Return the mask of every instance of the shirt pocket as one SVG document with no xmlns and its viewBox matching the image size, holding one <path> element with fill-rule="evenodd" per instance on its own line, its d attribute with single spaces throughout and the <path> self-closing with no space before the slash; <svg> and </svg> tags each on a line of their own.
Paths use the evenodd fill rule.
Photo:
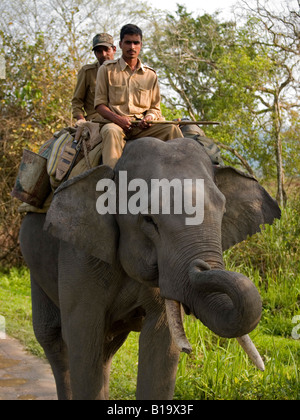
<svg viewBox="0 0 300 420">
<path fill-rule="evenodd" d="M 146 89 L 142 88 L 139 88 L 134 95 L 134 104 L 139 107 L 145 109 L 149 109 L 151 104 L 151 90 Z"/>
<path fill-rule="evenodd" d="M 126 101 L 126 93 L 127 89 L 126 85 L 114 85 L 109 87 L 109 102 L 113 105 L 123 105 Z"/>
</svg>

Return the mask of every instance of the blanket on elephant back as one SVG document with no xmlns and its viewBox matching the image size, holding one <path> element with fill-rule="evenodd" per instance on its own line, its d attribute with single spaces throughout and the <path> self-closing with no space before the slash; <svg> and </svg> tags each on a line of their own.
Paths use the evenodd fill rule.
<svg viewBox="0 0 300 420">
<path fill-rule="evenodd" d="M 214 139 L 207 137 L 204 131 L 200 127 L 196 125 L 189 124 L 180 127 L 184 137 L 193 139 L 200 143 L 204 148 L 211 160 L 214 165 L 219 165 L 224 166 L 224 164 L 219 147 L 215 143 Z"/>
<path fill-rule="evenodd" d="M 47 168 L 51 184 L 53 191 L 66 179 L 57 179 L 57 167 L 65 146 L 74 141 L 76 129 L 71 126 L 59 132 L 54 134 L 54 137 L 46 142 L 40 149 L 39 154 L 47 159 Z M 102 155 L 102 145 L 101 138 L 99 134 L 99 124 L 89 122 L 85 124 L 90 133 L 90 137 L 88 145 L 88 159 L 90 167 L 87 164 L 87 160 L 82 158 L 77 161 L 69 175 L 68 179 L 72 178 L 86 171 L 91 168 L 98 166 Z M 206 137 L 205 133 L 197 127 L 196 131 L 192 126 L 185 126 L 181 128 L 185 137 L 192 138 L 201 144 L 211 159 L 213 164 L 224 165 L 221 157 L 220 150 L 211 138 Z M 50 206 L 54 192 L 52 192 L 46 200 L 42 209 L 23 203 L 18 210 L 21 213 L 29 212 L 46 213 Z"/>
<path fill-rule="evenodd" d="M 59 133 L 59 136 L 52 148 L 48 161 L 47 169 L 52 187 L 55 189 L 65 180 L 67 175 L 70 175 L 70 171 L 77 165 L 79 161 L 85 158 L 89 167 L 89 153 L 101 142 L 100 127 L 98 123 L 90 122 L 83 122 L 79 127 L 75 128 L 70 127 L 67 129 Z"/>
<path fill-rule="evenodd" d="M 50 152 L 50 154 L 48 158 L 47 167 L 47 171 L 50 178 L 51 180 L 51 177 L 55 177 L 58 164 L 61 155 L 65 146 L 69 143 L 74 141 L 74 137 L 70 134 L 67 132 L 65 132 L 55 141 Z"/>
<path fill-rule="evenodd" d="M 35 212 L 36 213 L 47 213 L 52 200 L 54 191 L 65 179 L 60 180 L 58 181 L 56 177 L 56 172 L 59 161 L 66 145 L 75 140 L 73 135 L 77 132 L 73 127 L 69 127 L 57 133 L 41 147 L 38 154 L 44 157 L 48 160 L 47 165 L 47 170 L 50 178 L 50 182 L 53 190 L 46 200 L 42 208 L 38 208 L 26 203 L 21 204 L 18 209 L 19 213 Z M 88 123 L 89 132 L 90 134 L 88 146 L 88 161 L 91 167 L 95 167 L 98 165 L 102 155 L 102 144 L 100 141 L 98 123 L 97 125 L 98 131 L 94 126 L 90 125 L 93 123 Z M 90 169 L 87 165 L 87 160 L 82 158 L 82 156 L 76 163 L 70 173 L 68 180 Z"/>
<path fill-rule="evenodd" d="M 38 153 L 40 155 L 46 158 L 47 160 L 50 157 L 51 151 L 55 141 L 57 140 L 55 139 L 57 138 L 53 137 L 47 141 L 46 142 L 40 149 Z"/>
</svg>

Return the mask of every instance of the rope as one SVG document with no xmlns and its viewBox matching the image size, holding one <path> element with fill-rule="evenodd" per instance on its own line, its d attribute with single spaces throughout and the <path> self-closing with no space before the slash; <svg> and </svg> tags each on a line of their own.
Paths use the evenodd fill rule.
<svg viewBox="0 0 300 420">
<path fill-rule="evenodd" d="M 86 141 L 86 139 L 82 139 L 82 144 L 84 155 L 85 160 L 87 168 L 90 169 L 92 168 L 89 157 L 88 152 Z"/>
</svg>

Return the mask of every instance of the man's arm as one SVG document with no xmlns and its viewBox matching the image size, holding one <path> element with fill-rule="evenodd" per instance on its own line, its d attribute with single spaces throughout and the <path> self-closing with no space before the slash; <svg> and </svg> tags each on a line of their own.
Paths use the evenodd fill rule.
<svg viewBox="0 0 300 420">
<path fill-rule="evenodd" d="M 109 102 L 108 98 L 109 84 L 106 65 L 102 65 L 99 70 L 97 74 L 95 96 L 95 109 L 103 118 L 108 120 L 118 125 L 125 131 L 129 130 L 131 126 L 131 122 L 129 117 L 119 115 L 110 110 L 108 106 L 108 102 Z"/>
<path fill-rule="evenodd" d="M 77 82 L 72 100 L 72 111 L 73 119 L 74 117 L 77 121 L 80 120 L 85 120 L 84 113 L 84 101 L 86 90 L 85 76 L 85 72 L 82 68 L 78 73 L 77 80 Z"/>
<path fill-rule="evenodd" d="M 129 130 L 131 127 L 131 122 L 130 118 L 125 116 L 121 116 L 111 111 L 106 105 L 102 104 L 99 105 L 95 107 L 96 111 L 104 118 L 118 125 L 125 131 Z"/>
<path fill-rule="evenodd" d="M 104 118 L 120 126 L 124 131 L 129 131 L 132 127 L 131 120 L 129 117 L 123 116 L 116 114 L 109 109 L 106 105 L 102 104 L 96 107 L 96 111 Z M 154 119 L 153 115 L 151 113 L 150 115 L 146 115 L 146 117 L 139 123 L 138 127 L 142 129 L 145 129 L 149 127 Z"/>
<path fill-rule="evenodd" d="M 130 117 L 126 116 L 121 116 L 110 110 L 108 106 L 109 101 L 108 94 L 109 89 L 108 72 L 105 64 L 100 67 L 97 75 L 95 97 L 95 110 L 104 118 L 110 121 L 115 124 L 119 125 L 125 132 L 131 129 L 131 121 Z M 151 110 L 139 124 L 139 128 L 144 129 L 149 127 L 149 122 L 155 118 L 155 115 Z M 160 94 L 159 97 L 160 100 Z M 159 109 L 160 112 L 160 106 Z"/>
</svg>

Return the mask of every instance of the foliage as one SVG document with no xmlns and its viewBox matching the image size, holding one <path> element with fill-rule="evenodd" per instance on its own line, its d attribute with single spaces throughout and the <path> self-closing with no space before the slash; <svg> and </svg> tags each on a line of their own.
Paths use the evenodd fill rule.
<svg viewBox="0 0 300 420">
<path fill-rule="evenodd" d="M 243 166 L 248 171 L 269 179 L 277 177 L 278 189 L 277 195 L 281 205 L 286 197 L 284 174 L 296 178 L 299 174 L 299 161 L 295 157 L 299 151 L 299 65 L 297 21 L 299 14 L 292 6 L 286 9 L 286 14 L 273 12 L 267 1 L 263 6 L 255 0 L 240 9 L 239 24 L 233 21 L 222 22 L 218 14 L 193 16 L 181 5 L 175 14 L 159 14 L 155 17 L 143 3 L 132 3 L 120 21 L 115 19 L 110 31 L 116 36 L 120 26 L 128 20 L 140 24 L 145 28 L 144 57 L 158 71 L 164 96 L 163 110 L 169 119 L 188 115 L 194 119 L 218 120 L 224 123 L 220 126 L 207 129 L 207 134 L 215 139 L 222 149 L 224 161 L 234 166 Z M 17 205 L 10 202 L 9 195 L 23 150 L 27 148 L 37 151 L 40 145 L 61 127 L 72 124 L 70 104 L 78 68 L 88 59 L 93 58 L 88 46 L 95 31 L 90 21 L 101 14 L 102 30 L 108 30 L 112 9 L 121 10 L 124 4 L 115 5 L 114 0 L 105 3 L 100 0 L 87 1 L 55 0 L 50 3 L 43 0 L 12 0 L 8 8 L 6 0 L 0 4 L 0 17 L 1 25 L 0 37 L 1 53 L 5 54 L 7 79 L 0 81 L 0 102 L 1 106 L 0 127 L 0 182 L 2 193 L 0 227 L 0 236 L 5 235 L 2 259 L 16 248 L 17 227 L 20 219 L 16 210 Z M 13 252 L 11 261 L 19 257 Z"/>
<path fill-rule="evenodd" d="M 32 323 L 31 306 L 30 276 L 27 268 L 13 268 L 9 270 L 0 268 L 0 315 L 5 316 L 5 321 L 6 333 L 19 339 L 26 347 L 30 351 L 36 356 L 43 357 L 43 351 L 37 342 L 33 333 Z"/>
<path fill-rule="evenodd" d="M 145 30 L 143 58 L 157 70 L 161 83 L 163 95 L 163 111 L 167 119 L 189 116 L 194 119 L 218 120 L 224 123 L 220 126 L 207 127 L 207 134 L 215 139 L 222 149 L 223 158 L 227 164 L 244 167 L 248 171 L 272 180 L 276 175 L 281 189 L 278 194 L 281 204 L 285 193 L 283 167 L 287 176 L 295 178 L 299 175 L 299 159 L 295 159 L 299 151 L 299 62 L 297 34 L 297 11 L 290 7 L 286 13 L 277 14 L 254 0 L 243 6 L 238 23 L 231 21 L 221 21 L 219 14 L 194 16 L 179 5 L 176 14 L 156 13 L 143 3 L 132 1 L 130 7 L 122 2 L 95 0 L 54 0 L 50 3 L 43 0 L 3 0 L 0 5 L 0 54 L 4 54 L 6 65 L 6 80 L 0 80 L 0 183 L 1 187 L 0 214 L 0 238 L 3 245 L 0 254 L 0 260 L 8 264 L 22 262 L 17 247 L 17 240 L 20 217 L 17 212 L 18 203 L 11 200 L 10 196 L 24 147 L 37 151 L 42 143 L 50 138 L 53 132 L 72 124 L 70 104 L 75 83 L 77 70 L 88 61 L 94 59 L 90 47 L 94 32 L 109 31 L 117 38 L 121 25 L 130 21 L 138 24 Z M 100 21 L 102 26 L 91 24 Z"/>
<path fill-rule="evenodd" d="M 300 67 L 299 48 L 299 8 L 294 1 L 281 2 L 281 13 L 272 6 L 271 2 L 262 4 L 259 0 L 253 0 L 249 2 L 242 1 L 247 6 L 241 11 L 247 16 L 247 29 L 250 28 L 251 45 L 261 54 L 267 55 L 271 65 L 268 71 L 268 78 L 251 90 L 255 90 L 257 99 L 260 106 L 256 114 L 270 144 L 276 166 L 277 184 L 277 198 L 281 206 L 286 202 L 286 194 L 284 184 L 284 160 L 289 149 L 289 139 L 285 136 L 286 144 L 282 141 L 288 126 L 292 126 L 294 109 L 299 114 L 300 105 L 299 100 L 300 86 L 299 71 Z"/>
<path fill-rule="evenodd" d="M 289 195 L 299 197 L 299 83 L 299 12 L 291 6 L 294 1 L 282 2 L 283 10 L 276 12 L 268 7 L 271 2 L 243 1 L 238 22 L 221 21 L 218 14 L 194 16 L 180 5 L 175 15 L 152 12 L 145 4 L 134 1 L 130 3 L 98 0 L 2 0 L 0 7 L 0 55 L 4 53 L 6 64 L 6 80 L 0 80 L 0 264 L 10 266 L 24 264 L 18 249 L 18 233 L 21 219 L 17 211 L 18 203 L 10 197 L 23 149 L 28 148 L 34 151 L 58 129 L 72 124 L 70 105 L 78 67 L 94 59 L 90 50 L 91 40 L 95 33 L 106 31 L 117 37 L 121 26 L 129 21 L 143 27 L 145 35 L 144 59 L 158 71 L 164 96 L 163 112 L 167 119 L 179 118 L 187 115 L 196 119 L 215 119 L 224 123 L 221 127 L 207 128 L 207 133 L 221 144 L 226 162 L 236 166 L 241 164 L 240 156 L 266 182 L 281 174 L 278 152 L 282 154 L 282 166 L 289 179 L 284 186 Z M 263 318 L 252 336 L 265 358 L 266 373 L 257 372 L 234 341 L 219 339 L 190 317 L 186 321 L 186 330 L 194 348 L 193 356 L 181 356 L 175 394 L 176 399 L 299 399 L 299 341 L 291 340 L 292 318 L 300 313 L 299 242 L 300 233 L 299 202 L 290 202 L 283 212 L 282 220 L 227 252 L 225 258 L 228 269 L 240 271 L 252 278 L 263 297 Z M 29 274 L 26 268 L 2 269 L 0 273 L 0 314 L 6 317 L 8 334 L 16 336 L 35 354 L 41 355 L 42 351 L 35 341 L 32 331 Z M 137 334 L 133 332 L 115 359 L 112 371 L 112 398 L 133 399 L 137 366 Z"/>
<path fill-rule="evenodd" d="M 37 152 L 42 144 L 52 137 L 53 133 L 64 127 L 72 125 L 71 104 L 78 69 L 90 60 L 95 60 L 91 48 L 92 37 L 98 32 L 108 31 L 117 37 L 121 26 L 129 21 L 136 23 L 140 22 L 146 27 L 145 18 L 149 17 L 142 2 L 131 1 L 130 7 L 123 2 L 116 4 L 114 0 L 105 1 L 97 0 L 54 0 L 50 2 L 43 0 L 3 0 L 0 4 L 0 55 L 5 57 L 6 79 L 0 79 L 0 234 L 0 263 L 8 265 L 23 264 L 18 247 L 18 234 L 21 218 L 17 210 L 20 203 L 10 197 L 10 193 L 13 188 L 24 148 Z M 93 23 L 101 21 L 101 25 Z"/>
<path fill-rule="evenodd" d="M 48 135 L 54 127 L 62 127 L 70 123 L 70 96 L 72 96 L 76 73 L 71 67 L 68 59 L 53 55 L 47 52 L 46 40 L 44 34 L 38 34 L 33 44 L 29 44 L 6 35 L 1 32 L 3 47 L 5 53 L 7 78 L 0 84 L 1 116 L 7 120 L 13 117 L 19 118 L 20 125 L 23 130 L 20 134 L 27 139 L 28 144 L 33 144 L 39 140 L 44 131 L 48 129 Z M 16 140 L 20 139 L 15 135 Z M 27 132 L 23 133 L 25 128 Z"/>
<path fill-rule="evenodd" d="M 191 316 L 185 318 L 185 328 L 187 336 L 192 344 L 193 350 L 191 356 L 181 355 L 175 390 L 175 399 L 186 399 L 215 400 L 219 399 L 236 400 L 270 399 L 275 400 L 300 400 L 300 341 L 292 338 L 291 333 L 295 326 L 292 322 L 294 315 L 300 315 L 300 214 L 299 202 L 295 201 L 283 211 L 282 219 L 269 226 L 262 233 L 257 234 L 226 252 L 225 259 L 227 269 L 242 272 L 254 281 L 260 292 L 263 302 L 263 315 L 258 327 L 250 335 L 264 359 L 266 370 L 262 373 L 254 367 L 236 341 L 219 338 Z M 4 270 L 0 271 L 0 314 L 6 318 L 7 333 L 20 339 L 35 354 L 42 355 L 42 350 L 34 339 L 30 319 L 31 313 L 29 274 L 27 269 L 18 269 Z M 131 333 L 128 339 L 115 357 L 112 365 L 111 390 L 111 399 L 134 399 L 136 383 L 138 356 L 138 333 Z"/>
<path fill-rule="evenodd" d="M 2 0 L 0 7 L 0 26 L 6 34 L 19 39 L 23 39 L 32 44 L 38 34 L 44 34 L 47 39 L 47 51 L 64 59 L 70 60 L 72 68 L 78 69 L 90 60 L 95 60 L 91 48 L 93 36 L 98 33 L 108 32 L 115 38 L 117 47 L 120 28 L 127 23 L 134 23 L 146 29 L 150 15 L 149 10 L 144 2 L 133 0 L 129 3 L 122 0 L 117 2 L 113 0 L 54 0 L 50 2 L 46 0 Z"/>
<path fill-rule="evenodd" d="M 242 164 L 248 171 L 250 167 L 259 174 L 271 178 L 278 177 L 278 198 L 282 206 L 285 197 L 284 186 L 284 169 L 288 176 L 299 173 L 298 163 L 290 165 L 294 153 L 294 147 L 299 148 L 299 95 L 300 91 L 299 68 L 299 37 L 297 21 L 300 15 L 295 6 L 282 2 L 283 13 L 279 14 L 273 11 L 271 2 L 265 2 L 263 7 L 259 1 L 244 2 L 237 21 L 221 21 L 218 14 L 197 16 L 187 12 L 185 7 L 179 5 L 176 13 L 167 15 L 164 23 L 157 22 L 153 39 L 153 48 L 147 52 L 147 59 L 159 72 L 162 83 L 170 88 L 165 93 L 166 103 L 173 107 L 181 107 L 186 110 L 192 119 L 220 120 L 224 124 L 217 128 L 207 129 L 207 134 L 215 138 L 223 149 L 225 162 L 235 165 Z"/>
<path fill-rule="evenodd" d="M 63 61 L 58 57 L 52 55 L 46 51 L 45 38 L 42 34 L 38 35 L 33 44 L 28 44 L 24 41 L 19 40 L 0 32 L 6 61 L 6 80 L 0 80 L 0 102 L 1 106 L 0 125 L 0 232 L 1 243 L 0 260 L 4 260 L 9 264 L 14 264 L 20 261 L 17 238 L 20 224 L 20 217 L 17 210 L 20 203 L 10 197 L 18 170 L 24 148 L 37 152 L 41 144 L 52 137 L 52 133 L 62 127 L 70 125 L 71 108 L 70 101 L 74 87 L 76 72 L 69 67 L 68 60 Z"/>
<path fill-rule="evenodd" d="M 185 7 L 179 6 L 175 16 L 168 14 L 164 23 L 158 21 L 155 25 L 151 50 L 147 51 L 146 56 L 149 61 L 158 72 L 161 83 L 171 87 L 178 95 L 166 97 L 167 102 L 175 108 L 180 106 L 189 113 L 192 118 L 197 119 L 204 118 L 211 119 L 209 101 L 215 89 L 213 74 L 216 66 L 216 61 L 223 49 L 224 43 L 221 35 L 227 32 L 231 34 L 232 23 L 219 24 L 213 16 L 206 15 L 193 18 L 191 14 L 186 12 Z"/>
<path fill-rule="evenodd" d="M 296 198 L 283 212 L 281 220 L 276 221 L 272 226 L 268 226 L 260 233 L 239 244 L 227 251 L 224 256 L 227 269 L 243 273 L 255 282 L 263 300 L 263 315 L 258 327 L 250 335 L 264 359 L 266 370 L 262 373 L 254 367 L 236 341 L 219 338 L 211 332 L 198 321 L 186 316 L 185 323 L 186 334 L 193 347 L 193 352 L 190 356 L 181 355 L 175 390 L 175 399 L 186 400 L 198 399 L 203 400 L 300 400 L 300 341 L 292 338 L 292 331 L 295 326 L 292 321 L 294 316 L 300 315 L 300 216 L 297 190 Z M 130 354 L 136 354 L 137 337 L 131 334 L 129 341 L 117 356 L 113 366 L 115 380 L 112 385 L 112 393 L 116 399 L 121 391 L 132 389 L 129 398 L 134 398 L 135 381 L 127 379 L 127 371 L 121 387 L 119 383 L 118 363 L 124 363 L 125 358 L 136 373 L 136 366 Z M 123 366 L 121 371 L 126 371 Z"/>
</svg>

